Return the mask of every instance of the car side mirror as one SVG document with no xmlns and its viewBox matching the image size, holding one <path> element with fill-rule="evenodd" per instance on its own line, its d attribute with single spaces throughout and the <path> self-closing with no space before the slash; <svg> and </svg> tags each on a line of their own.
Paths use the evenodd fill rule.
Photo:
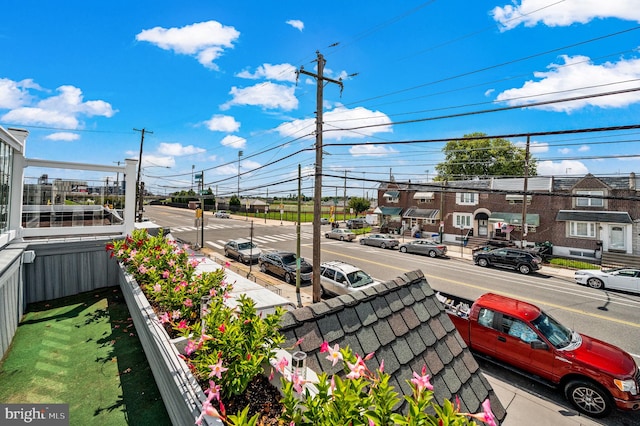
<svg viewBox="0 0 640 426">
<path fill-rule="evenodd" d="M 530 343 L 532 349 L 536 350 L 540 350 L 540 349 L 544 350 L 548 350 L 548 345 L 544 342 L 539 340 L 535 340 Z"/>
</svg>

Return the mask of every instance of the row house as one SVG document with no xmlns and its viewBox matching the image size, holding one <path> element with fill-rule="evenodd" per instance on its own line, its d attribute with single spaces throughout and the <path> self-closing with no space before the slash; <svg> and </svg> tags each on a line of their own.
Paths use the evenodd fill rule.
<svg viewBox="0 0 640 426">
<path fill-rule="evenodd" d="M 554 255 L 573 257 L 600 258 L 603 253 L 618 253 L 640 255 L 640 180 L 632 173 L 626 177 L 622 175 L 599 177 L 590 174 L 580 177 L 547 177 L 479 179 L 464 181 L 416 183 L 385 182 L 378 187 L 378 206 L 375 211 L 380 217 L 381 231 L 409 235 L 418 231 L 423 235 L 439 238 L 443 241 L 460 243 L 469 239 L 495 239 L 512 241 L 519 245 L 532 246 L 536 243 L 552 243 Z"/>
</svg>

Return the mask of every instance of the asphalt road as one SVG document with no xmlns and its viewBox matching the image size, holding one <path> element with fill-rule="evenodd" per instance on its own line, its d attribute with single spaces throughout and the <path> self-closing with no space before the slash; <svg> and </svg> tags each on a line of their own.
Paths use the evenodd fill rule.
<svg viewBox="0 0 640 426">
<path fill-rule="evenodd" d="M 450 258 L 431 258 L 424 256 L 401 253 L 397 250 L 384 249 L 360 245 L 356 242 L 343 242 L 321 238 L 321 261 L 338 259 L 357 265 L 374 277 L 381 280 L 392 279 L 403 273 L 418 269 L 422 270 L 433 288 L 471 299 L 487 292 L 496 292 L 529 301 L 539 306 L 565 325 L 582 333 L 604 340 L 620 347 L 632 354 L 640 365 L 640 296 L 610 291 L 599 291 L 578 285 L 566 279 L 538 274 L 524 276 L 516 272 L 475 266 L 469 260 L 460 258 L 460 251 L 450 250 Z M 205 247 L 222 255 L 222 245 L 230 239 L 250 236 L 252 226 L 254 241 L 263 249 L 296 251 L 296 225 L 285 222 L 281 225 L 272 221 L 265 225 L 264 218 L 255 218 L 246 220 L 213 218 L 210 212 L 206 216 L 204 235 Z M 157 206 L 147 206 L 145 215 L 160 225 L 171 227 L 173 235 L 185 241 L 199 242 L 200 231 L 194 229 L 194 212 Z M 569 407 L 560 393 L 508 372 L 493 369 L 492 373 L 502 375 L 508 381 L 552 400 L 557 404 Z M 618 412 L 601 423 L 609 425 L 631 425 L 640 424 L 640 414 Z M 302 224 L 301 229 L 301 255 L 308 259 L 312 259 L 312 224 Z M 310 287 L 303 287 L 301 291 L 310 294 Z M 328 225 L 323 225 L 323 232 L 330 229 Z"/>
</svg>

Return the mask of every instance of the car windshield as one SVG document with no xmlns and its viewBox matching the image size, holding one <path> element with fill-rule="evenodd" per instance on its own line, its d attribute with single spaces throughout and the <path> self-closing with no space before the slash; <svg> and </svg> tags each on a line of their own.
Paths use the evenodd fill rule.
<svg viewBox="0 0 640 426">
<path fill-rule="evenodd" d="M 347 276 L 352 287 L 355 288 L 365 286 L 372 283 L 373 280 L 368 274 L 361 270 L 360 270 L 349 273 Z"/>
<path fill-rule="evenodd" d="M 565 348 L 572 343 L 573 333 L 571 330 L 561 324 L 556 320 L 543 312 L 531 323 L 547 338 L 547 339 L 553 346 L 559 349 Z"/>
<path fill-rule="evenodd" d="M 246 242 L 242 243 L 239 243 L 238 248 L 240 250 L 248 250 L 252 248 L 256 248 L 257 247 L 254 243 L 250 242 Z"/>
<path fill-rule="evenodd" d="M 285 264 L 291 264 L 296 263 L 296 256 L 293 254 L 282 255 L 282 262 Z"/>
</svg>

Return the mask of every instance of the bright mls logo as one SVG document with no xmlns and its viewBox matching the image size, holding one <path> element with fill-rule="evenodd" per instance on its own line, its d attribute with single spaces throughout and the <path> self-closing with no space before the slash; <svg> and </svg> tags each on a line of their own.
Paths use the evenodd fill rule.
<svg viewBox="0 0 640 426">
<path fill-rule="evenodd" d="M 27 424 L 53 426 L 69 426 L 69 408 L 68 404 L 0 404 L 0 425 L 4 426 L 21 425 Z"/>
</svg>

